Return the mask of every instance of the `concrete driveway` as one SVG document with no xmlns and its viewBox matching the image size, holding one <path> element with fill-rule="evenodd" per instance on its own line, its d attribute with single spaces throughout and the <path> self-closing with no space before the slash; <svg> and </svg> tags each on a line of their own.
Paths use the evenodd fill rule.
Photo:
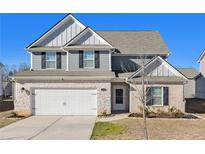
<svg viewBox="0 0 205 154">
<path fill-rule="evenodd" d="M 34 140 L 89 140 L 91 136 L 93 128 L 95 123 L 96 117 L 94 116 L 33 116 L 28 118 L 9 125 L 0 129 L 0 138 L 1 140 L 5 139 L 9 140 L 13 139 Z"/>
</svg>

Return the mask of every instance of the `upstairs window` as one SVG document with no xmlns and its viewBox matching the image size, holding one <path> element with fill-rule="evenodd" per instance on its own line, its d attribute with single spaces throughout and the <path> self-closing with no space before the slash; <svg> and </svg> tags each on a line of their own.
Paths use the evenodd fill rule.
<svg viewBox="0 0 205 154">
<path fill-rule="evenodd" d="M 84 68 L 94 68 L 94 62 L 95 64 L 94 55 L 94 51 L 84 51 L 83 60 L 84 64 Z"/>
<path fill-rule="evenodd" d="M 56 69 L 56 52 L 46 52 L 46 69 Z"/>
</svg>

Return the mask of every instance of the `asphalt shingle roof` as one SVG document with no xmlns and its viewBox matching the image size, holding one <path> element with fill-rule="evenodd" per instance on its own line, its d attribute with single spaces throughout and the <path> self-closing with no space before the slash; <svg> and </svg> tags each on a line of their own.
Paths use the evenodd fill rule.
<svg viewBox="0 0 205 154">
<path fill-rule="evenodd" d="M 167 46 L 163 40 L 159 32 L 157 31 L 95 31 L 112 45 L 116 48 L 123 54 L 161 54 L 165 55 L 169 54 L 169 50 Z"/>
<path fill-rule="evenodd" d="M 192 79 L 196 77 L 196 76 L 200 74 L 196 69 L 192 68 L 177 68 L 178 72 L 179 71 L 185 76 L 189 79 Z"/>
<path fill-rule="evenodd" d="M 113 72 L 105 71 L 72 71 L 56 70 L 37 70 L 33 71 L 25 71 L 17 73 L 12 76 L 17 77 L 25 77 L 32 76 L 30 77 L 39 76 L 61 76 L 59 77 L 64 76 L 69 76 L 78 77 L 76 76 L 82 77 L 87 76 L 85 77 L 94 76 L 107 76 L 111 77 L 113 76 L 114 78 L 115 74 Z"/>
</svg>

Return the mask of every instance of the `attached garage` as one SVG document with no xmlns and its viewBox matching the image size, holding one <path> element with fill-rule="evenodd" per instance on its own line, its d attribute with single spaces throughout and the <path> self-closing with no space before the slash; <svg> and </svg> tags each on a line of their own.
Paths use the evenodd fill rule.
<svg viewBox="0 0 205 154">
<path fill-rule="evenodd" d="M 32 99 L 32 110 L 34 115 L 97 115 L 97 90 L 95 89 L 67 89 L 47 88 L 49 89 L 41 88 L 36 88 L 33 90 Z"/>
</svg>

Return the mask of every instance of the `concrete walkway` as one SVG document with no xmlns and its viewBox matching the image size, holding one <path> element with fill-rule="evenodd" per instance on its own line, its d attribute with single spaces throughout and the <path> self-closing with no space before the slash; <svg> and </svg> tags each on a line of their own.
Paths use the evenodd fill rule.
<svg viewBox="0 0 205 154">
<path fill-rule="evenodd" d="M 96 122 L 109 122 L 117 120 L 121 120 L 127 118 L 128 118 L 128 117 L 130 113 L 119 113 L 117 114 L 113 114 L 107 117 L 97 117 Z"/>
<path fill-rule="evenodd" d="M 91 136 L 93 128 L 95 123 L 96 117 L 94 116 L 33 116 L 26 119 L 22 120 L 2 128 L 0 128 L 0 139 L 9 140 L 13 139 L 34 140 L 89 140 Z"/>
</svg>

